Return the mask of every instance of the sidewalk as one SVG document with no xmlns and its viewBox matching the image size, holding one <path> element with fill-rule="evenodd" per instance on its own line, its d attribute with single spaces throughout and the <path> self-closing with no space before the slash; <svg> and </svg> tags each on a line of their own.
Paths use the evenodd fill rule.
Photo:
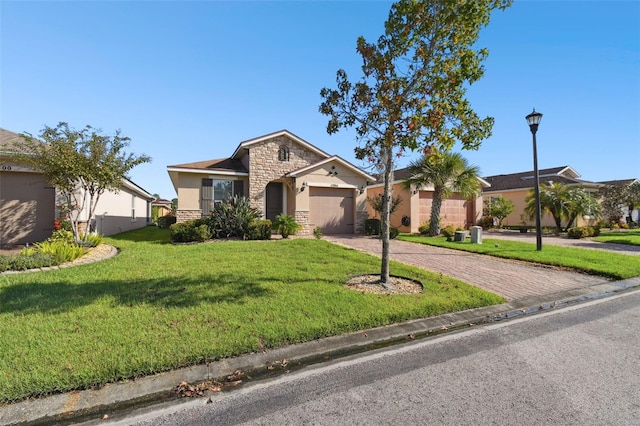
<svg viewBox="0 0 640 426">
<path fill-rule="evenodd" d="M 463 252 L 392 240 L 391 245 L 392 259 L 443 273 L 504 296 L 508 299 L 507 303 L 406 322 L 327 338 L 257 353 L 248 354 L 211 363 L 106 385 L 100 388 L 66 393 L 7 405 L 0 405 L 0 425 L 10 425 L 23 423 L 40 424 L 89 422 L 93 424 L 108 424 L 112 421 L 120 420 L 131 410 L 155 410 L 161 407 L 187 403 L 207 403 L 210 399 L 177 398 L 174 390 L 183 380 L 193 384 L 213 378 L 220 379 L 240 370 L 255 378 L 276 374 L 286 374 L 290 370 L 317 363 L 329 361 L 396 343 L 403 343 L 480 324 L 493 322 L 552 309 L 583 301 L 607 296 L 617 291 L 640 286 L 640 277 L 614 282 L 598 277 L 546 267 L 532 266 L 523 262 L 503 260 Z M 381 241 L 376 238 L 360 236 L 325 236 L 326 240 L 379 256 L 381 251 Z"/>
</svg>

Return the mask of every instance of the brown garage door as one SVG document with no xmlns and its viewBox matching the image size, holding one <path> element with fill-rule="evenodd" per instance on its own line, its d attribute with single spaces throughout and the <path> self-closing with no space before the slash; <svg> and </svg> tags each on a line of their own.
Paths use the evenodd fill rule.
<svg viewBox="0 0 640 426">
<path fill-rule="evenodd" d="M 55 193 L 54 188 L 44 182 L 40 175 L 30 173 L 6 172 L 0 172 L 0 245 L 6 245 L 32 243 L 44 240 L 51 235 L 55 213 Z"/>
<path fill-rule="evenodd" d="M 345 234 L 354 233 L 354 190 L 342 188 L 329 188 L 311 187 L 309 195 L 310 199 L 310 224 L 311 228 L 320 227 L 325 234 Z"/>
</svg>

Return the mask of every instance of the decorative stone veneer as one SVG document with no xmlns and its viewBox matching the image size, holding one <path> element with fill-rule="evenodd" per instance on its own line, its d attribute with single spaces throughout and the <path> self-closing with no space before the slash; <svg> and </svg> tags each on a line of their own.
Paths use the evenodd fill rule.
<svg viewBox="0 0 640 426">
<path fill-rule="evenodd" d="M 183 222 L 189 220 L 202 218 L 202 212 L 201 208 L 196 210 L 177 210 L 176 213 L 176 222 Z"/>
<path fill-rule="evenodd" d="M 364 234 L 365 225 L 365 221 L 368 219 L 368 215 L 367 211 L 357 211 L 356 214 L 355 234 Z"/>
<path fill-rule="evenodd" d="M 324 158 L 317 154 L 304 148 L 304 147 L 285 136 L 279 136 L 256 144 L 249 147 L 249 196 L 252 206 L 264 213 L 265 193 L 265 188 L 269 182 L 283 179 L 286 173 L 309 165 L 317 162 Z M 279 160 L 279 151 L 282 146 L 289 148 L 289 159 L 284 161 Z M 295 201 L 289 200 L 290 203 Z"/>
<path fill-rule="evenodd" d="M 294 214 L 295 221 L 303 227 L 298 231 L 298 235 L 303 236 L 307 236 L 312 234 L 312 230 L 309 225 L 310 215 L 309 211 L 300 211 L 296 210 Z"/>
</svg>

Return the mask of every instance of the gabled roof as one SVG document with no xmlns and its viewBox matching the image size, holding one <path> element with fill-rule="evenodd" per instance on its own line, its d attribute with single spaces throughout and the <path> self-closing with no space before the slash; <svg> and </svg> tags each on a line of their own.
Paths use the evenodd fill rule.
<svg viewBox="0 0 640 426">
<path fill-rule="evenodd" d="M 247 170 L 240 160 L 236 160 L 231 158 L 223 158 L 221 159 L 217 159 L 167 166 L 169 171 L 185 171 L 213 173 L 219 173 L 248 174 Z"/>
<path fill-rule="evenodd" d="M 633 178 L 632 179 L 616 180 L 597 182 L 603 185 L 616 186 L 626 186 L 631 185 L 635 183 L 640 183 L 640 180 Z"/>
<path fill-rule="evenodd" d="M 0 154 L 8 154 L 16 151 L 16 143 L 22 142 L 24 139 L 19 134 L 0 128 Z"/>
<path fill-rule="evenodd" d="M 234 159 L 241 158 L 251 146 L 272 138 L 281 136 L 285 136 L 297 143 L 301 145 L 306 149 L 313 152 L 322 157 L 330 157 L 330 155 L 289 131 L 285 129 L 265 135 L 247 140 L 240 143 L 230 158 Z"/>
<path fill-rule="evenodd" d="M 527 171 L 518 173 L 489 176 L 483 178 L 491 185 L 490 191 L 499 191 L 519 189 L 526 189 L 534 187 L 534 171 Z M 539 182 L 547 182 L 551 181 L 570 185 L 593 186 L 599 186 L 596 183 L 578 179 L 580 176 L 576 171 L 569 166 L 558 167 L 538 170 Z"/>
<path fill-rule="evenodd" d="M 334 155 L 318 162 L 309 165 L 286 173 L 286 176 L 295 177 L 305 172 L 321 166 L 334 161 L 364 177 L 371 182 L 375 182 L 375 177 L 371 176 L 352 164 L 338 156 Z"/>
<path fill-rule="evenodd" d="M 154 200 L 150 203 L 154 206 L 166 206 L 170 208 L 172 203 L 170 200 L 164 199 L 157 199 L 155 200 Z"/>
<path fill-rule="evenodd" d="M 411 177 L 410 167 L 404 167 L 406 168 L 396 169 L 393 173 L 394 183 L 403 182 Z M 480 183 L 482 187 L 487 187 L 492 186 L 487 181 L 479 177 L 477 178 Z M 376 181 L 377 184 L 381 184 L 383 182 L 381 174 Z"/>
</svg>

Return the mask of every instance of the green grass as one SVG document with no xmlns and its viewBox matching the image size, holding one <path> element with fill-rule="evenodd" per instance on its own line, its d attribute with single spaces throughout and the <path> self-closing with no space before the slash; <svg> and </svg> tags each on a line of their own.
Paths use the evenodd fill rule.
<svg viewBox="0 0 640 426">
<path fill-rule="evenodd" d="M 536 251 L 536 244 L 499 239 L 483 239 L 483 244 L 471 244 L 469 240 L 462 242 L 448 242 L 445 237 L 430 237 L 402 234 L 397 238 L 404 241 L 413 242 L 488 255 L 497 257 L 520 260 L 537 263 L 569 268 L 616 279 L 625 279 L 640 275 L 640 256 L 635 256 L 595 250 L 548 245 L 544 245 L 541 251 Z"/>
<path fill-rule="evenodd" d="M 640 229 L 636 229 L 632 230 L 606 231 L 602 231 L 599 236 L 592 238 L 596 241 L 610 243 L 622 244 L 640 246 Z"/>
<path fill-rule="evenodd" d="M 52 271 L 0 276 L 0 403 L 69 390 L 145 375 L 241 354 L 402 321 L 499 303 L 505 299 L 456 280 L 397 263 L 391 265 L 391 273 L 423 282 L 425 292 L 415 295 L 373 295 L 348 290 L 344 284 L 353 275 L 379 273 L 380 259 L 321 240 L 303 239 L 246 242 L 234 241 L 186 245 L 168 244 L 168 231 L 149 227 L 104 240 L 120 249 L 119 256 L 101 262 Z"/>
</svg>

